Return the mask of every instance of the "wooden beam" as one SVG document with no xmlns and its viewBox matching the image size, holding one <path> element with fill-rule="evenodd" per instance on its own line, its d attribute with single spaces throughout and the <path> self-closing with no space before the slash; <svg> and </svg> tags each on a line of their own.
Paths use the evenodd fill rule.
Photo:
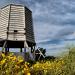
<svg viewBox="0 0 75 75">
<path fill-rule="evenodd" d="M 20 48 L 20 52 L 22 53 L 22 48 Z"/>
<path fill-rule="evenodd" d="M 24 41 L 24 60 L 26 60 L 26 41 Z"/>
<path fill-rule="evenodd" d="M 33 46 L 34 48 L 33 47 L 34 50 L 33 55 L 35 61 L 35 46 Z"/>
</svg>

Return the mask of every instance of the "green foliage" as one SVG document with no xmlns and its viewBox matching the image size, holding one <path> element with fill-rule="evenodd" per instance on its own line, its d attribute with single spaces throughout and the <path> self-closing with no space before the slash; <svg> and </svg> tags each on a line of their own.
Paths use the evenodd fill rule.
<svg viewBox="0 0 75 75">
<path fill-rule="evenodd" d="M 46 56 L 44 60 L 51 61 L 49 60 L 53 61 L 57 58 L 53 56 Z"/>
<path fill-rule="evenodd" d="M 62 57 L 57 58 L 53 61 L 47 60 L 49 61 L 42 62 L 38 62 L 31 67 L 31 74 L 34 75 L 75 75 L 75 47 L 71 47 L 70 49 L 69 47 L 69 53 L 68 53 Z"/>
<path fill-rule="evenodd" d="M 29 67 L 26 65 L 29 63 L 24 62 L 23 58 L 20 56 L 16 57 L 16 56 L 10 53 L 7 55 L 6 55 L 3 53 L 1 53 L 0 58 L 0 75 L 27 75 L 29 72 Z"/>
<path fill-rule="evenodd" d="M 75 75 L 75 47 L 71 47 L 70 49 L 69 47 L 69 52 L 65 55 L 63 57 L 55 58 L 54 61 L 48 60 L 43 61 L 43 60 L 39 62 L 40 61 L 35 62 L 31 60 L 30 60 L 27 62 L 26 62 L 22 59 L 23 58 L 19 56 L 17 57 L 12 54 L 4 55 L 6 54 L 0 53 L 0 75 Z"/>
<path fill-rule="evenodd" d="M 29 60 L 26 62 L 30 63 L 30 66 L 34 65 L 35 63 L 36 65 L 36 61 L 32 60 Z"/>
</svg>

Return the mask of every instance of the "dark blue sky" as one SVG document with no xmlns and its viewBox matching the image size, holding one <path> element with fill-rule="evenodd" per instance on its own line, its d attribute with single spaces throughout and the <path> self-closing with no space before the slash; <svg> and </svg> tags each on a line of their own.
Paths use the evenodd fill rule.
<svg viewBox="0 0 75 75">
<path fill-rule="evenodd" d="M 6 4 L 13 3 L 17 3 L 22 4 L 27 6 L 32 10 L 33 14 L 33 21 L 34 25 L 35 37 L 37 45 L 37 46 L 42 47 L 47 49 L 47 54 L 50 55 L 56 55 L 61 52 L 65 51 L 65 46 L 71 44 L 75 44 L 75 0 L 1 0 L 0 2 L 0 6 L 2 6 Z"/>
</svg>

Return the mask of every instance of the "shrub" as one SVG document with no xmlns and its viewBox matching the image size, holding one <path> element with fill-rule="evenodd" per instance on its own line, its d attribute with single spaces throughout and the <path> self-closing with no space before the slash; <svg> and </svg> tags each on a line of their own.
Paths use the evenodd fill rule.
<svg viewBox="0 0 75 75">
<path fill-rule="evenodd" d="M 17 57 L 10 53 L 11 54 L 6 55 L 2 53 L 1 56 L 2 59 L 0 59 L 0 75 L 26 75 L 30 73 L 29 66 L 28 68 L 28 63 L 26 62 L 24 62 L 23 58 L 20 56 Z"/>
<path fill-rule="evenodd" d="M 35 64 L 30 68 L 31 70 L 31 74 L 34 75 L 60 75 L 62 73 L 62 69 L 61 71 L 63 64 L 64 66 L 64 62 L 61 58 L 61 60 L 57 60 L 53 62 L 48 61 L 39 63 L 38 61 L 36 64 Z"/>
<path fill-rule="evenodd" d="M 70 48 L 70 50 L 68 54 L 63 57 L 57 58 L 56 57 L 54 61 L 49 60 L 45 61 L 42 60 L 42 61 L 35 62 L 31 60 L 30 59 L 29 63 L 23 60 L 24 59 L 20 56 L 16 57 L 16 56 L 10 53 L 7 55 L 6 55 L 2 53 L 0 53 L 0 75 L 75 75 L 75 48 Z"/>
<path fill-rule="evenodd" d="M 69 54 L 68 54 L 63 57 L 56 59 L 53 61 L 48 61 L 50 60 L 43 62 L 38 62 L 35 64 L 30 68 L 31 72 L 32 75 L 75 75 L 75 48 L 70 48 Z"/>
</svg>

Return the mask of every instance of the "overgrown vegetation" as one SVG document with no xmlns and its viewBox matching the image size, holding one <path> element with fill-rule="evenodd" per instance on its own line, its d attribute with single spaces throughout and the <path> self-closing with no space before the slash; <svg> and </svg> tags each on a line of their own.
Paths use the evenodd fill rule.
<svg viewBox="0 0 75 75">
<path fill-rule="evenodd" d="M 25 63 L 22 57 L 20 56 L 16 57 L 15 55 L 11 54 L 11 53 L 5 56 L 4 52 L 3 54 L 2 52 L 0 55 L 0 75 L 30 75 L 30 70 L 28 66 L 30 64 L 26 62 Z"/>
<path fill-rule="evenodd" d="M 38 62 L 29 61 L 30 63 L 26 62 L 24 62 L 23 58 L 20 56 L 17 57 L 12 54 L 4 55 L 2 52 L 0 55 L 0 75 L 75 75 L 75 48 L 73 47 L 74 48 L 70 48 L 69 53 L 65 55 L 64 56 L 59 58 L 55 58 L 53 61 L 47 60 L 43 60 L 39 62 L 37 61 Z M 30 64 L 31 63 L 32 63 L 32 65 Z"/>
</svg>

